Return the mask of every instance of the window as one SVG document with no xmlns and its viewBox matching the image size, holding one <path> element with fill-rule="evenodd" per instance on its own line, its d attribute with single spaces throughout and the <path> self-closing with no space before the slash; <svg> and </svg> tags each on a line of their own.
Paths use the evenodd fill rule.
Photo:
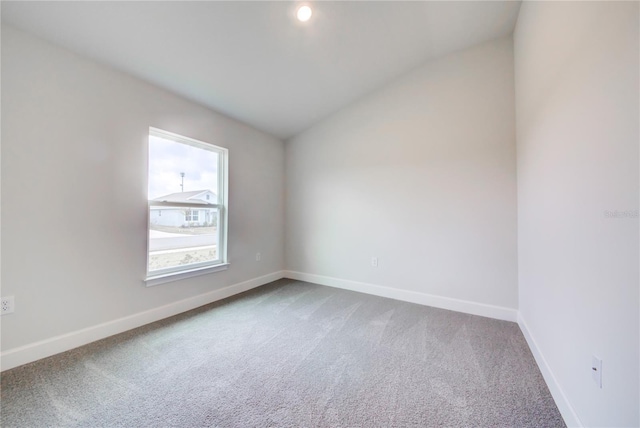
<svg viewBox="0 0 640 428">
<path fill-rule="evenodd" d="M 198 220 L 198 211 L 196 210 L 186 210 L 185 215 L 185 221 L 190 222 L 197 222 Z"/>
<path fill-rule="evenodd" d="M 228 265 L 226 252 L 227 222 L 227 175 L 228 153 L 226 149 L 154 128 L 149 128 L 148 211 L 147 286 L 172 280 L 223 269 Z"/>
</svg>

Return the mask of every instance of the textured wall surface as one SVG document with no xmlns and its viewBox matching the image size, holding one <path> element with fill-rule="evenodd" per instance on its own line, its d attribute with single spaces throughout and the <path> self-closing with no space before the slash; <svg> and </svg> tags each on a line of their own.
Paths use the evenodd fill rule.
<svg viewBox="0 0 640 428">
<path fill-rule="evenodd" d="M 517 309 L 516 204 L 516 168 L 512 42 L 510 36 L 430 62 L 332 116 L 286 143 L 286 269 Z M 371 267 L 371 256 L 378 257 L 378 268 Z"/>
<path fill-rule="evenodd" d="M 514 37 L 516 86 L 518 175 L 519 306 L 521 315 L 577 417 L 584 426 L 635 426 L 639 425 L 639 237 L 638 219 L 639 197 L 639 85 L 638 2 L 524 2 Z M 591 379 L 592 354 L 603 360 L 603 386 L 600 390 Z"/>
<path fill-rule="evenodd" d="M 141 312 L 280 270 L 283 266 L 283 191 L 284 151 L 283 142 L 148 84 L 102 66 L 3 25 L 2 42 L 2 294 L 16 296 L 16 313 L 2 318 L 2 347 L 3 351 Z M 226 271 L 148 288 L 143 283 L 146 273 L 147 205 L 147 137 L 151 126 L 229 148 L 229 258 L 232 266 Z M 255 260 L 256 251 L 262 253 L 261 263 Z"/>
</svg>

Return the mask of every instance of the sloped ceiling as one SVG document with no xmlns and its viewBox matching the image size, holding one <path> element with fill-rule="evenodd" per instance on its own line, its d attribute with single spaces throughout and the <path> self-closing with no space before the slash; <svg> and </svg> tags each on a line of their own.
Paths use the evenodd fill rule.
<svg viewBox="0 0 640 428">
<path fill-rule="evenodd" d="M 520 3 L 513 1 L 337 2 L 325 1 L 310 3 L 314 12 L 310 21 L 303 24 L 295 19 L 295 11 L 302 3 L 274 1 L 246 2 L 154 2 L 12 2 L 2 1 L 2 22 L 37 35 L 63 47 L 155 84 L 278 137 L 287 139 L 366 94 L 431 59 L 467 47 L 510 34 L 515 26 Z"/>
</svg>

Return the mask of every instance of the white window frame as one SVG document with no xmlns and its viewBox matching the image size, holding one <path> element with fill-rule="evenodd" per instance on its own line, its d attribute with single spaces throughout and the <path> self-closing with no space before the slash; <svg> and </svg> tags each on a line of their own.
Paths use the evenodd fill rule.
<svg viewBox="0 0 640 428">
<path fill-rule="evenodd" d="M 227 256 L 228 216 L 228 149 L 156 128 L 149 127 L 149 136 L 154 136 L 198 148 L 218 153 L 218 203 L 208 203 L 204 206 L 201 199 L 196 203 L 187 203 L 148 201 L 147 212 L 147 273 L 145 281 L 147 286 L 157 285 L 163 283 L 223 270 L 227 268 L 229 264 Z M 203 208 L 216 208 L 218 212 L 218 249 L 218 260 L 173 267 L 151 271 L 149 271 L 151 218 L 150 214 L 152 207 L 182 207 L 193 210 L 199 210 Z"/>
</svg>

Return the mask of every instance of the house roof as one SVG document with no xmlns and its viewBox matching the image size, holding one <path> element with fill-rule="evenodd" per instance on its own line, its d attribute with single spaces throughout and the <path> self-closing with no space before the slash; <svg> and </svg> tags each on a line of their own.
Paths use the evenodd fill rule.
<svg viewBox="0 0 640 428">
<path fill-rule="evenodd" d="M 195 199 L 195 197 L 207 192 L 213 193 L 214 198 L 216 194 L 207 189 L 204 190 L 200 190 L 185 192 L 179 192 L 170 194 L 153 199 L 153 201 L 162 202 L 192 203 L 196 204 L 209 205 L 212 203 L 204 200 Z"/>
</svg>

